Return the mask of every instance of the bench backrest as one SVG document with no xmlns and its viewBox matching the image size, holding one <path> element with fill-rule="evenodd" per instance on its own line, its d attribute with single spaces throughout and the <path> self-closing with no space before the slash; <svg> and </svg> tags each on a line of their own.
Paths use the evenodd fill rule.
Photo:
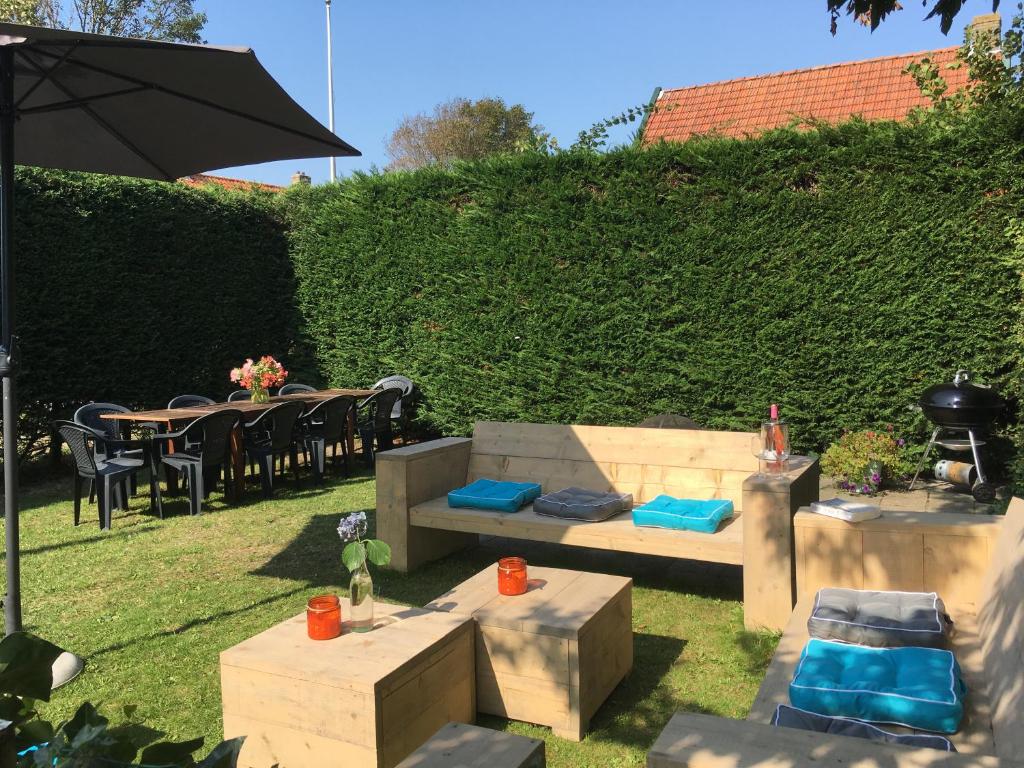
<svg viewBox="0 0 1024 768">
<path fill-rule="evenodd" d="M 631 493 L 636 503 L 646 502 L 662 493 L 683 498 L 730 499 L 737 510 L 742 510 L 742 482 L 758 469 L 758 462 L 751 452 L 752 433 L 693 430 L 492 422 L 476 422 L 469 469 L 469 481 L 484 477 L 499 480 L 529 481 L 541 483 L 545 492 L 576 486 L 592 490 Z"/>
<path fill-rule="evenodd" d="M 984 668 L 991 698 L 993 735 L 997 756 L 1019 760 L 1024 753 L 1024 499 L 1013 498 L 1004 519 L 984 580 L 978 614 Z"/>
</svg>

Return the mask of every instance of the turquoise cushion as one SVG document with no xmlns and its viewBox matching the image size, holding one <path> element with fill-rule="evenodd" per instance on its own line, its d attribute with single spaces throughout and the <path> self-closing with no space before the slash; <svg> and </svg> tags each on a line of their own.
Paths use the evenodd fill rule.
<svg viewBox="0 0 1024 768">
<path fill-rule="evenodd" d="M 804 648 L 790 688 L 792 706 L 820 714 L 899 724 L 922 730 L 953 733 L 958 729 L 963 713 L 963 696 L 966 689 L 961 679 L 960 669 L 952 653 L 946 650 L 920 647 L 879 648 L 833 642 L 812 638 Z"/>
<path fill-rule="evenodd" d="M 531 502 L 541 494 L 540 484 L 505 481 L 498 481 L 482 478 L 462 488 L 452 491 L 448 495 L 448 506 L 508 512 L 516 512 L 524 505 Z"/>
<path fill-rule="evenodd" d="M 732 517 L 734 511 L 732 502 L 728 500 L 703 500 L 679 499 L 666 495 L 660 495 L 651 501 L 633 510 L 633 525 L 688 530 L 709 533 L 713 533 L 723 519 Z"/>
</svg>

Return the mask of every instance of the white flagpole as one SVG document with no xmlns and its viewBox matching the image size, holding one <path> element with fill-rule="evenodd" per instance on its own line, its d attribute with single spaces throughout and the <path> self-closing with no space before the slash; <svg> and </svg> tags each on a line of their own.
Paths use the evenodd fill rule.
<svg viewBox="0 0 1024 768">
<path fill-rule="evenodd" d="M 327 56 L 327 71 L 329 118 L 329 128 L 331 132 L 335 133 L 335 107 L 333 74 L 331 19 L 331 0 L 325 0 L 326 14 Z M 329 180 L 333 183 L 336 179 L 336 158 L 332 155 L 329 159 Z"/>
</svg>

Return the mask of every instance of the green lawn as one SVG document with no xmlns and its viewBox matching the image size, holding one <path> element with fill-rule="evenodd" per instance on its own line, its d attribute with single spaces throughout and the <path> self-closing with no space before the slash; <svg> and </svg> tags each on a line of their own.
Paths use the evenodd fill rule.
<svg viewBox="0 0 1024 768">
<path fill-rule="evenodd" d="M 205 515 L 191 519 L 181 497 L 164 506 L 170 516 L 162 521 L 150 516 L 142 496 L 133 500 L 131 513 L 116 513 L 111 532 L 100 532 L 92 509 L 84 513 L 82 526 L 73 527 L 69 480 L 22 489 L 23 600 L 26 628 L 88 658 L 86 674 L 57 693 L 45 711 L 54 719 L 66 716 L 87 698 L 101 705 L 101 710 L 115 717 L 122 705 L 137 704 L 146 723 L 178 739 L 203 735 L 209 745 L 221 739 L 218 652 L 304 609 L 306 598 L 325 589 L 339 591 L 348 586 L 335 529 L 340 514 L 374 506 L 374 480 L 364 477 L 295 492 L 289 487 L 267 503 L 253 489 L 244 504 L 232 508 L 215 493 Z M 514 542 L 493 542 L 408 575 L 375 572 L 380 599 L 422 605 L 504 553 L 525 554 L 532 563 L 624 574 L 634 576 L 635 667 L 597 715 L 587 738 L 579 745 L 553 737 L 546 728 L 482 716 L 480 724 L 545 739 L 550 766 L 642 766 L 646 751 L 674 711 L 682 709 L 742 718 L 750 707 L 776 638 L 743 632 L 737 569 Z"/>
</svg>

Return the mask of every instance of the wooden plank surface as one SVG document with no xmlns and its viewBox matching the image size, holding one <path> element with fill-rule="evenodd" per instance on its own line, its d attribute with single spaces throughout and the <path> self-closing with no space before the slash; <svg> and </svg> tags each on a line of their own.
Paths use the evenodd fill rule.
<svg viewBox="0 0 1024 768">
<path fill-rule="evenodd" d="M 254 403 L 245 400 L 176 409 L 162 409 L 102 414 L 104 419 L 139 422 L 144 421 L 151 421 L 168 423 L 188 421 L 210 413 L 225 410 L 238 410 L 250 417 L 254 417 L 273 406 L 281 403 L 297 400 L 311 405 L 335 396 L 344 395 L 360 398 L 374 394 L 376 390 L 354 389 L 329 389 L 312 392 L 292 393 L 287 395 L 271 397 L 268 403 Z"/>
<path fill-rule="evenodd" d="M 958 513 L 894 511 L 883 511 L 880 517 L 856 523 L 851 523 L 827 516 L 816 514 L 807 509 L 802 509 L 794 516 L 794 527 L 799 528 L 824 528 L 844 530 L 903 532 L 916 527 L 927 528 L 928 533 L 996 538 L 1000 535 L 1003 516 Z"/>
<path fill-rule="evenodd" d="M 648 754 L 647 768 L 852 768 L 1009 768 L 1020 763 L 1000 760 L 992 756 L 964 755 L 938 750 L 877 743 L 858 738 L 776 727 L 764 723 L 737 721 L 703 714 L 677 713 L 664 729 Z"/>
<path fill-rule="evenodd" d="M 751 439 L 754 433 L 714 431 L 495 422 L 476 422 L 473 435 L 474 453 L 540 459 L 553 459 L 587 462 L 611 462 L 621 464 L 671 466 L 689 468 L 740 470 L 749 473 L 757 470 L 758 462 L 751 453 Z"/>
<path fill-rule="evenodd" d="M 1013 498 L 1004 520 L 1002 534 L 993 548 L 990 567 L 984 578 L 979 610 L 979 622 L 983 654 L 992 708 L 992 723 L 996 753 L 1002 757 L 1020 759 L 1024 754 L 1024 500 Z"/>
<path fill-rule="evenodd" d="M 605 521 L 594 523 L 537 515 L 530 504 L 514 514 L 449 507 L 445 496 L 412 507 L 408 513 L 411 526 L 558 543 L 617 551 L 632 552 L 741 565 L 743 556 L 742 514 L 738 514 L 712 534 L 633 526 L 631 514 L 626 513 Z"/>
<path fill-rule="evenodd" d="M 377 602 L 374 609 L 378 628 L 369 633 L 355 633 L 348 630 L 338 638 L 326 641 L 315 641 L 308 638 L 304 613 L 283 622 L 221 653 L 221 665 L 283 676 L 345 690 L 371 692 L 401 672 L 413 657 L 430 652 L 447 637 L 468 623 L 464 616 Z M 348 599 L 341 598 L 343 619 L 350 614 Z"/>
<path fill-rule="evenodd" d="M 397 768 L 544 768 L 545 761 L 544 741 L 460 723 L 449 723 L 440 729 L 433 737 L 405 759 Z"/>
<path fill-rule="evenodd" d="M 577 640 L 584 627 L 607 605 L 631 588 L 632 580 L 624 577 L 528 565 L 529 588 L 525 594 L 513 596 L 500 595 L 497 590 L 497 562 L 430 602 L 425 608 L 471 615 L 480 626 Z"/>
</svg>

